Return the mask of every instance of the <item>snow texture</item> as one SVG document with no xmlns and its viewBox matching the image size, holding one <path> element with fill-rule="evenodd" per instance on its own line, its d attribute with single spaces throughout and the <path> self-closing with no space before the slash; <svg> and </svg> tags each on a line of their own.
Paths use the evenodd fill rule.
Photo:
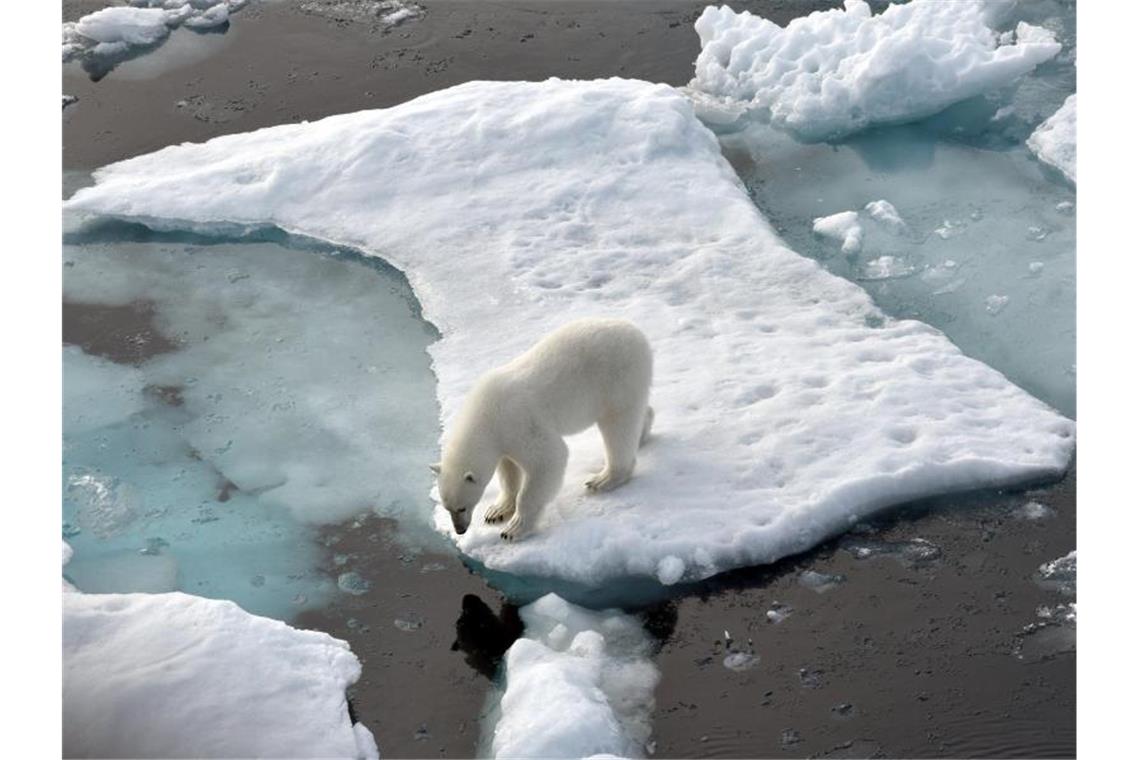
<svg viewBox="0 0 1140 760">
<path fill-rule="evenodd" d="M 813 230 L 816 234 L 841 242 L 841 252 L 848 256 L 857 253 L 861 250 L 863 237 L 863 229 L 858 220 L 858 213 L 854 211 L 843 211 L 826 217 L 817 218 L 813 220 Z"/>
<path fill-rule="evenodd" d="M 1009 83 L 1062 50 L 1050 31 L 1021 22 L 1013 34 L 1000 36 L 990 28 L 995 8 L 982 0 L 918 0 L 905 4 L 893 4 L 876 16 L 864 0 L 845 0 L 844 8 L 818 12 L 792 20 L 786 28 L 747 12 L 737 13 L 727 6 L 708 6 L 694 24 L 702 45 L 690 87 L 718 97 L 745 101 L 753 112 L 809 141 L 837 138 L 877 124 L 907 122 L 933 114 L 954 103 Z"/>
<path fill-rule="evenodd" d="M 492 741 L 492 755 L 497 758 L 582 758 L 595 756 L 644 757 L 651 730 L 655 687 L 660 675 L 650 659 L 652 643 L 637 620 L 616 610 L 596 612 L 570 604 L 552 593 L 519 610 L 526 627 L 525 637 L 518 639 L 506 653 L 506 689 L 500 702 L 500 715 Z"/>
<path fill-rule="evenodd" d="M 864 291 L 787 248 L 751 202 L 711 133 L 695 119 L 690 102 L 669 86 L 613 79 L 594 82 L 468 83 L 385 110 L 359 112 L 169 148 L 104 168 L 67 203 L 70 208 L 144 220 L 149 224 L 202 228 L 269 224 L 373 251 L 403 270 L 442 338 L 431 346 L 445 428 L 478 376 L 522 352 L 550 330 L 578 316 L 629 318 L 646 332 L 655 351 L 655 429 L 630 483 L 605 495 L 587 495 L 581 484 L 602 462 L 601 442 L 593 429 L 571 439 L 566 482 L 527 540 L 507 544 L 480 517 L 497 495 L 493 484 L 458 546 L 491 569 L 595 584 L 628 575 L 680 582 L 801 552 L 882 507 L 946 491 L 1011 484 L 1062 473 L 1074 447 L 1074 424 L 958 349 L 933 327 L 883 315 Z M 450 533 L 446 512 L 436 507 L 436 526 Z"/>
<path fill-rule="evenodd" d="M 1067 98 L 1061 108 L 1035 130 L 1027 141 L 1027 146 L 1043 162 L 1062 172 L 1071 182 L 1076 183 L 1077 171 L 1076 163 L 1077 143 L 1076 123 L 1077 117 L 1077 97 L 1075 93 Z"/>
<path fill-rule="evenodd" d="M 374 740 L 364 725 L 351 723 L 344 690 L 358 679 L 362 668 L 346 643 L 321 632 L 298 630 L 278 621 L 247 614 L 234 603 L 180 594 L 86 594 L 74 592 L 63 594 L 63 754 L 73 757 L 378 757 Z"/>
</svg>

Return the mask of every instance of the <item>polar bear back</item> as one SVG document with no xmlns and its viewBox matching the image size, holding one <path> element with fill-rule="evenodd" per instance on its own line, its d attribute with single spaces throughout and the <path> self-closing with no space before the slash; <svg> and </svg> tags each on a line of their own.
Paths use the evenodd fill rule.
<svg viewBox="0 0 1140 760">
<path fill-rule="evenodd" d="M 625 320 L 604 318 L 586 318 L 571 322 L 553 331 L 520 356 L 489 374 L 490 392 L 506 394 L 513 403 L 521 403 L 541 411 L 541 417 L 553 431 L 563 435 L 577 433 L 598 422 L 601 418 L 629 410 L 642 414 L 647 403 L 652 373 L 652 353 L 646 336 L 633 324 Z"/>
</svg>

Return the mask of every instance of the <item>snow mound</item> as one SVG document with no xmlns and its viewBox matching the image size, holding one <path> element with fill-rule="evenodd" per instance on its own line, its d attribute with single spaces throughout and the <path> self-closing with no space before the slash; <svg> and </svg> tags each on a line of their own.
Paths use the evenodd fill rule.
<svg viewBox="0 0 1140 760">
<path fill-rule="evenodd" d="M 298 630 L 278 621 L 247 614 L 234 603 L 176 593 L 158 594 L 63 594 L 63 752 L 70 757 L 377 757 L 375 743 L 365 726 L 350 721 L 344 690 L 359 678 L 361 667 L 346 643 L 321 632 Z"/>
<path fill-rule="evenodd" d="M 581 758 L 595 756 L 644 757 L 651 730 L 651 718 L 654 707 L 653 692 L 660 675 L 650 659 L 651 641 L 635 618 L 614 610 L 596 612 L 572 605 L 552 593 L 519 610 L 526 627 L 526 635 L 515 642 L 506 654 L 506 688 L 500 704 L 501 716 L 494 730 L 492 749 L 493 757 Z"/>
<path fill-rule="evenodd" d="M 749 199 L 713 136 L 695 117 L 689 101 L 669 86 L 615 79 L 594 82 L 468 83 L 389 109 L 354 113 L 169 148 L 103 168 L 67 205 L 72 209 L 134 218 L 155 226 L 273 225 L 373 251 L 404 271 L 442 338 L 431 346 L 445 428 L 478 376 L 521 353 L 553 328 L 579 316 L 621 316 L 641 326 L 655 350 L 655 426 L 632 481 L 611 493 L 587 496 L 581 483 L 601 465 L 602 449 L 595 429 L 571 438 L 566 483 L 527 539 L 508 544 L 480 518 L 498 491 L 493 484 L 458 546 L 490 569 L 594 584 L 629 575 L 681 582 L 803 551 L 882 507 L 941 492 L 1022 482 L 1063 472 L 1074 448 L 1074 425 L 921 322 L 892 320 L 862 290 L 787 248 Z M 450 534 L 446 512 L 436 507 L 435 525 Z"/>
<path fill-rule="evenodd" d="M 1049 31 L 1021 22 L 1014 33 L 1000 36 L 987 25 L 994 8 L 981 0 L 922 0 L 890 6 L 877 16 L 863 0 L 845 0 L 844 8 L 818 12 L 791 21 L 786 28 L 747 12 L 737 13 L 727 7 L 707 7 L 695 24 L 701 45 L 691 89 L 746 102 L 754 112 L 808 140 L 834 139 L 876 124 L 907 122 L 933 114 L 952 104 L 1010 82 L 1062 50 Z"/>
<path fill-rule="evenodd" d="M 863 229 L 858 220 L 858 213 L 854 211 L 844 211 L 825 217 L 813 219 L 813 230 L 816 234 L 841 242 L 841 252 L 848 256 L 857 253 L 862 249 Z"/>
<path fill-rule="evenodd" d="M 1076 168 L 1077 136 L 1076 131 L 1077 109 L 1077 97 L 1075 93 L 1067 98 L 1061 108 L 1037 128 L 1027 140 L 1027 146 L 1041 161 L 1059 170 L 1072 182 L 1076 182 Z"/>
</svg>

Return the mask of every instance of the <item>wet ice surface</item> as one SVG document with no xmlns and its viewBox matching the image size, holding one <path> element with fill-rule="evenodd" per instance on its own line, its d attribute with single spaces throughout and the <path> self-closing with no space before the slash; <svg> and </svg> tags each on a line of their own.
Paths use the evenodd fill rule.
<svg viewBox="0 0 1140 760">
<path fill-rule="evenodd" d="M 1046 2 L 1017 7 L 1007 26 L 1022 20 L 1052 30 L 1064 47 L 1060 54 L 1017 82 L 960 103 L 935 116 L 912 124 L 868 130 L 833 144 L 799 142 L 786 133 L 723 110 L 704 113 L 712 128 L 721 132 L 721 143 L 757 204 L 794 250 L 817 259 L 831 272 L 859 282 L 888 314 L 922 320 L 945 332 L 967 355 L 980 359 L 1070 417 L 1075 415 L 1075 188 L 1058 171 L 1039 161 L 1024 143 L 1036 127 L 1058 109 L 1075 88 L 1075 17 L 1072 3 Z M 818 221 L 846 212 L 844 232 L 860 229 L 837 240 L 820 234 Z M 875 215 L 866 205 L 884 199 L 896 208 L 903 225 Z"/>
<path fill-rule="evenodd" d="M 64 247 L 65 344 L 64 351 L 64 532 L 75 551 L 67 576 L 87 592 L 179 591 L 234 600 L 250 612 L 288 619 L 339 594 L 364 594 L 375 580 L 348 571 L 330 576 L 316 569 L 322 550 L 313 528 L 370 511 L 402 519 L 408 541 L 415 541 L 417 521 L 426 540 L 438 541 L 427 527 L 429 474 L 421 464 L 432 460 L 438 415 L 426 346 L 434 338 L 401 275 L 372 258 L 270 232 L 241 241 L 149 232 L 135 226 L 97 220 L 81 225 L 73 220 Z"/>
</svg>

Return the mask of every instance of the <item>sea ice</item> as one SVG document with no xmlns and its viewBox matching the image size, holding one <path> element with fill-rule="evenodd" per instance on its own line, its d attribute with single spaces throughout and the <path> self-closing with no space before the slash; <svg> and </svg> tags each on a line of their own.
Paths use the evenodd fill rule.
<svg viewBox="0 0 1140 760">
<path fill-rule="evenodd" d="M 1067 596 L 1072 596 L 1076 594 L 1077 575 L 1077 553 L 1075 549 L 1069 554 L 1041 565 L 1038 570 L 1037 577 L 1038 584 L 1045 588 L 1057 591 Z"/>
<path fill-rule="evenodd" d="M 426 348 L 434 334 L 419 316 L 411 291 L 399 273 L 350 251 L 276 235 L 235 240 L 158 235 L 142 227 L 97 221 L 75 225 L 64 241 L 63 295 L 68 308 L 96 316 L 142 303 L 153 324 L 140 328 L 164 335 L 164 351 L 129 364 L 96 356 L 74 344 L 64 347 L 64 518 L 75 531 L 73 580 L 84 591 L 178 590 L 234 600 L 250 612 L 286 619 L 337 592 L 336 580 L 319 569 L 322 551 L 313 524 L 336 523 L 368 511 L 402 519 L 408 540 L 420 524 L 421 539 L 445 544 L 425 523 L 431 511 L 431 476 L 422 463 L 433 461 L 439 413 Z M 131 556 L 154 546 L 148 557 Z"/>
<path fill-rule="evenodd" d="M 1073 450 L 1073 424 L 955 346 L 927 324 L 885 317 L 864 291 L 786 248 L 747 196 L 713 136 L 695 117 L 690 102 L 670 87 L 612 78 L 594 82 L 468 83 L 385 110 L 361 112 L 172 147 L 100 169 L 94 186 L 76 192 L 69 209 L 139 219 L 153 226 L 210 229 L 272 225 L 381 254 L 405 273 L 442 338 L 431 346 L 445 428 L 477 376 L 522 352 L 558 324 L 585 315 L 620 315 L 642 326 L 655 350 L 654 404 L 659 422 L 630 483 L 608 494 L 590 495 L 580 486 L 602 457 L 595 430 L 572 438 L 566 483 L 525 541 L 502 542 L 497 528 L 481 525 L 482 506 L 458 546 L 488 569 L 596 585 L 623 575 L 686 581 L 800 552 L 885 506 L 938 492 L 1015 483 L 1064 471 Z M 437 507 L 436 527 L 450 534 L 446 513 Z M 679 579 L 671 556 L 685 564 Z"/>
<path fill-rule="evenodd" d="M 158 45 L 167 39 L 171 31 L 181 26 L 201 30 L 215 29 L 228 23 L 231 13 L 246 5 L 249 0 L 130 0 L 130 6 L 113 6 L 85 15 L 77 21 L 62 24 L 62 61 L 79 60 L 95 79 L 103 76 L 122 60 Z"/>
<path fill-rule="evenodd" d="M 694 25 L 702 43 L 690 89 L 746 102 L 752 112 L 809 140 L 834 139 L 875 125 L 912 121 L 1013 81 L 1059 53 L 1062 47 L 1048 30 L 1022 22 L 1006 36 L 994 32 L 993 6 L 981 0 L 922 0 L 889 6 L 876 16 L 864 0 L 845 0 L 844 8 L 817 12 L 792 20 L 785 28 L 748 12 L 737 13 L 727 6 L 706 8 Z"/>
<path fill-rule="evenodd" d="M 345 692 L 360 676 L 360 664 L 345 642 L 320 632 L 298 630 L 276 620 L 250 615 L 230 601 L 209 600 L 181 593 L 153 594 L 90 594 L 71 592 L 63 594 L 63 754 L 68 757 L 378 757 L 375 742 L 364 724 L 350 722 Z"/>
<path fill-rule="evenodd" d="M 1067 98 L 1061 108 L 1038 127 L 1027 140 L 1028 147 L 1040 160 L 1062 172 L 1066 178 L 1075 183 L 1077 175 L 1076 159 L 1077 145 L 1076 123 L 1077 117 L 1077 97 L 1075 93 Z"/>
<path fill-rule="evenodd" d="M 650 659 L 653 644 L 636 619 L 615 610 L 595 612 L 568 603 L 552 593 L 519 610 L 527 632 L 511 646 L 505 657 L 505 690 L 502 695 L 498 721 L 493 730 L 492 751 L 493 757 L 583 758 L 598 755 L 645 757 L 654 705 L 653 693 L 660 675 Z"/>
<path fill-rule="evenodd" d="M 858 253 L 862 246 L 863 229 L 858 220 L 858 213 L 854 211 L 844 211 L 828 216 L 814 219 L 812 229 L 816 234 L 841 242 L 841 252 L 846 255 Z"/>
</svg>

